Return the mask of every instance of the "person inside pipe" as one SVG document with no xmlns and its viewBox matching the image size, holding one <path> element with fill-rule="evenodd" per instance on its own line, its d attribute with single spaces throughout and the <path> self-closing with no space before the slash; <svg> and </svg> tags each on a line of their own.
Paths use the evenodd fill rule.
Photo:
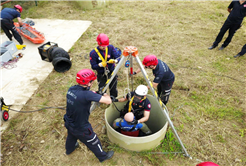
<svg viewBox="0 0 246 166">
<path fill-rule="evenodd" d="M 102 33 L 97 36 L 97 38 L 98 46 L 90 52 L 90 61 L 91 67 L 92 69 L 97 71 L 98 88 L 98 92 L 101 93 L 101 91 L 110 77 L 115 68 L 115 64 L 117 64 L 120 60 L 121 51 L 118 51 L 113 45 L 109 45 L 109 39 L 107 35 Z M 110 95 L 116 97 L 118 96 L 117 85 L 117 74 L 112 81 L 109 86 L 110 90 Z"/>
<path fill-rule="evenodd" d="M 21 46 L 23 43 L 23 41 L 14 24 L 13 19 L 17 18 L 18 22 L 20 26 L 20 28 L 23 24 L 21 18 L 22 7 L 18 4 L 13 7 L 15 8 L 4 8 L 1 12 L 1 27 L 4 32 L 11 42 L 12 40 L 12 36 L 14 36 L 14 37 L 20 44 Z M 11 34 L 10 32 L 11 30 Z"/>
<path fill-rule="evenodd" d="M 174 74 L 168 66 L 168 65 L 161 60 L 159 59 L 154 55 L 147 55 L 143 60 L 142 62 L 146 69 L 151 69 L 155 78 L 154 79 L 152 84 L 154 88 L 157 88 L 157 92 L 158 96 L 165 105 L 168 103 L 169 97 L 170 96 L 172 87 L 175 80 L 175 76 Z M 133 74 L 134 75 L 140 72 L 141 71 L 139 67 Z"/>
<path fill-rule="evenodd" d="M 113 124 L 113 126 L 115 129 L 120 128 L 122 134 L 135 137 L 139 136 L 139 131 L 140 129 L 143 133 L 150 134 L 151 134 L 151 132 L 148 127 L 144 126 L 147 124 L 143 123 L 136 123 L 136 118 L 134 116 L 133 112 L 129 112 L 125 114 L 124 119 L 122 119 L 118 122 L 115 121 Z"/>
<path fill-rule="evenodd" d="M 112 103 L 110 96 L 105 93 L 103 96 L 92 91 L 90 91 L 90 87 L 93 85 L 93 81 L 97 78 L 95 74 L 92 70 L 88 69 L 82 69 L 77 73 L 76 82 L 79 84 L 71 87 L 70 87 L 67 93 L 67 102 L 66 113 L 64 116 L 65 126 L 67 129 L 67 133 L 68 133 L 65 146 L 66 150 L 66 155 L 71 154 L 75 149 L 79 147 L 77 140 L 79 140 L 87 146 L 94 154 L 100 162 L 102 162 L 113 157 L 114 151 L 106 152 L 102 150 L 101 142 L 97 136 L 94 132 L 91 125 L 88 120 L 89 119 L 91 102 L 93 101 L 108 104 Z"/>
<path fill-rule="evenodd" d="M 127 96 L 119 99 L 113 98 L 112 97 L 112 101 L 115 102 L 123 102 L 128 100 L 128 101 L 124 107 L 120 114 L 120 118 L 118 118 L 112 123 L 114 124 L 118 122 L 118 123 L 122 121 L 126 113 L 131 112 L 134 114 L 135 118 L 131 123 L 131 124 L 135 125 L 140 123 L 143 125 L 141 129 L 141 131 L 144 131 L 144 133 L 141 133 L 140 136 L 148 135 L 152 133 L 150 129 L 148 127 L 144 122 L 148 121 L 150 114 L 151 107 L 151 103 L 150 102 L 146 96 L 148 92 L 148 90 L 147 86 L 143 85 L 139 85 L 134 92 L 131 92 L 126 95 Z"/>
</svg>

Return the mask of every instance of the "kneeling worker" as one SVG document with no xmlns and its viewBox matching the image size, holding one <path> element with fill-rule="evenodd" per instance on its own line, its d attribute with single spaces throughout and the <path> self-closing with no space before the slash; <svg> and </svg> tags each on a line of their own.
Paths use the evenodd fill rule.
<svg viewBox="0 0 246 166">
<path fill-rule="evenodd" d="M 111 158 L 115 152 L 112 151 L 106 152 L 102 150 L 101 142 L 97 136 L 94 132 L 90 123 L 89 124 L 89 120 L 91 102 L 93 101 L 107 104 L 111 104 L 112 101 L 109 95 L 105 94 L 103 96 L 94 92 L 89 90 L 92 85 L 94 80 L 97 78 L 95 74 L 92 70 L 88 69 L 81 69 L 77 74 L 76 80 L 78 84 L 74 86 L 70 87 L 67 93 L 67 102 L 66 113 L 64 116 L 65 126 L 67 129 L 68 134 L 67 136 L 66 143 L 65 148 L 66 146 L 66 154 L 69 155 L 79 146 L 77 140 L 79 140 L 87 146 L 95 155 L 99 160 L 101 162 Z"/>
<path fill-rule="evenodd" d="M 148 92 L 148 90 L 147 86 L 143 85 L 139 85 L 134 92 L 132 92 L 125 97 L 123 98 L 117 99 L 116 98 L 114 102 L 123 102 L 129 100 L 126 104 L 124 108 L 124 110 L 121 114 L 121 117 L 116 119 L 114 122 L 114 123 L 119 122 L 122 120 L 123 120 L 124 115 L 128 112 L 132 112 L 134 115 L 136 119 L 133 124 L 143 123 L 147 121 L 148 121 L 150 114 L 151 107 L 151 103 L 150 102 L 146 96 Z M 146 124 L 143 124 L 142 132 L 143 131 L 145 131 L 145 134 L 149 134 L 153 133 L 151 131 Z"/>
</svg>

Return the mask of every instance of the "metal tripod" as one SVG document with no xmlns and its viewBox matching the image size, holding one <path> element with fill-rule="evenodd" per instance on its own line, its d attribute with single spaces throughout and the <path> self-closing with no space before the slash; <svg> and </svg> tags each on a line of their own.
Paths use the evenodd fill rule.
<svg viewBox="0 0 246 166">
<path fill-rule="evenodd" d="M 144 77 L 153 95 L 159 103 L 158 106 L 160 110 L 163 110 L 165 116 L 173 132 L 178 140 L 178 141 L 182 147 L 184 154 L 184 156 L 189 157 L 191 156 L 187 153 L 186 149 L 183 144 L 177 133 L 173 124 L 168 114 L 168 110 L 167 108 L 158 97 L 157 93 L 154 89 L 152 84 L 148 77 L 146 72 L 138 56 L 138 51 L 136 47 L 132 46 L 128 46 L 124 49 L 123 54 L 123 56 L 111 75 L 110 79 L 107 80 L 106 85 L 103 89 L 102 91 L 103 93 L 106 92 L 107 89 L 115 76 L 118 72 L 121 67 L 127 58 L 129 56 L 130 56 L 130 60 L 131 68 L 130 66 L 131 77 L 133 76 L 132 63 L 132 57 L 134 57 L 139 66 Z M 90 109 L 90 111 L 93 111 L 95 109 L 96 105 L 96 103 L 93 103 Z M 133 84 L 133 81 L 130 82 Z M 131 80 L 133 80 L 132 78 Z"/>
</svg>

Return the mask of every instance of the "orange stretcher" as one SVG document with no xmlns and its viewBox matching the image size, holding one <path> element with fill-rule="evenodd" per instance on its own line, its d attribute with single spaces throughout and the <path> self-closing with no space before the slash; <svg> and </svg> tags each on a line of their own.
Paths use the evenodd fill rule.
<svg viewBox="0 0 246 166">
<path fill-rule="evenodd" d="M 34 28 L 29 25 L 30 24 L 25 23 L 24 22 L 22 27 L 19 26 L 19 23 L 15 22 L 14 24 L 18 32 L 24 37 L 32 42 L 32 43 L 36 44 L 40 44 L 44 42 L 45 40 L 45 38 L 43 34 L 39 32 Z"/>
</svg>

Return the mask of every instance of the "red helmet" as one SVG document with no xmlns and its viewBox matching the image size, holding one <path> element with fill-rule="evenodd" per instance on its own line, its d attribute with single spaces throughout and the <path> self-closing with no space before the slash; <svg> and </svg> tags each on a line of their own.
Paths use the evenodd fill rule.
<svg viewBox="0 0 246 166">
<path fill-rule="evenodd" d="M 109 39 L 107 35 L 102 33 L 97 36 L 97 41 L 99 46 L 103 46 L 104 47 L 109 45 Z"/>
<path fill-rule="evenodd" d="M 220 166 L 212 162 L 203 162 L 196 165 L 197 166 Z"/>
<path fill-rule="evenodd" d="M 144 66 L 157 65 L 158 64 L 158 60 L 156 56 L 154 55 L 147 55 L 143 60 L 143 62 L 142 62 Z"/>
<path fill-rule="evenodd" d="M 94 72 L 90 69 L 83 69 L 81 70 L 77 73 L 76 82 L 80 84 L 85 85 L 89 83 L 90 81 L 94 81 L 97 77 Z"/>
<path fill-rule="evenodd" d="M 20 14 L 22 11 L 22 7 L 21 6 L 17 4 L 17 5 L 14 6 L 15 8 L 20 10 Z"/>
</svg>

